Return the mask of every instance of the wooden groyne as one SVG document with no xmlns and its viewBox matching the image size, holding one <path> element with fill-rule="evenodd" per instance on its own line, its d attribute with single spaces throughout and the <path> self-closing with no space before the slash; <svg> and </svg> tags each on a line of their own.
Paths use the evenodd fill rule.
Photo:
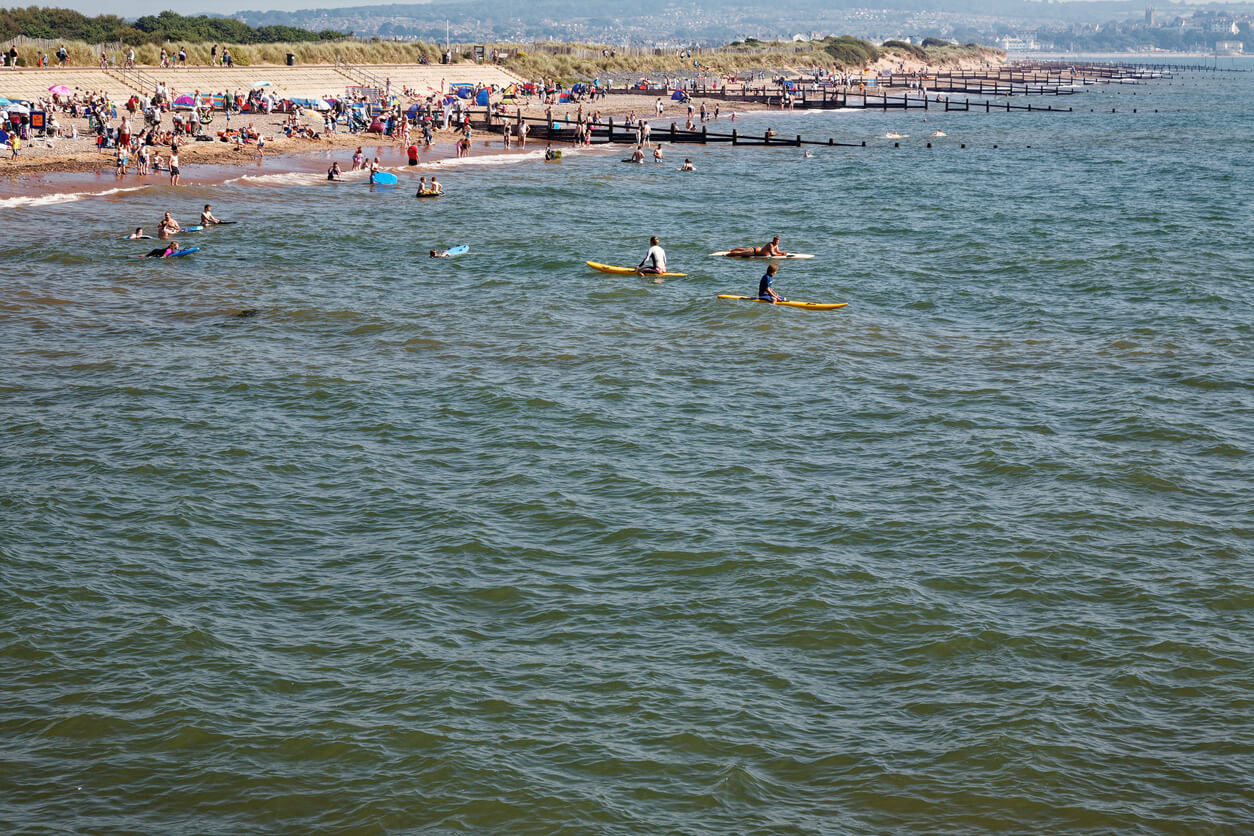
<svg viewBox="0 0 1254 836">
<path fill-rule="evenodd" d="M 943 104 L 945 99 L 927 94 L 944 93 L 960 93 L 969 95 L 1066 95 L 1075 92 L 1071 89 L 1057 88 L 1028 89 L 1021 85 L 983 83 L 934 87 L 929 82 L 925 93 L 892 93 L 887 91 L 876 93 L 873 89 L 855 90 L 832 86 L 818 85 L 812 87 L 798 86 L 790 90 L 762 88 L 697 88 L 686 91 L 693 97 L 737 104 L 752 104 L 775 108 L 799 110 L 822 109 L 859 109 L 870 110 L 915 109 L 929 110 L 933 103 Z M 1071 108 L 1021 105 L 1006 107 L 998 105 L 993 109 L 1002 110 L 1067 111 Z M 612 91 L 648 95 L 640 90 Z"/>
<path fill-rule="evenodd" d="M 600 123 L 587 124 L 591 145 L 615 144 L 635 145 L 643 141 L 676 144 L 723 144 L 754 147 L 785 146 L 867 147 L 866 140 L 854 143 L 836 141 L 832 136 L 826 139 L 806 139 L 802 135 L 784 136 L 773 130 L 767 130 L 760 133 L 745 133 L 736 128 L 727 131 L 712 130 L 707 124 L 696 130 L 685 129 L 673 122 L 667 127 L 651 127 L 646 136 L 638 124 L 610 118 Z M 508 125 L 516 138 L 520 125 L 527 125 L 529 142 L 580 143 L 580 129 L 577 123 L 563 120 L 550 121 L 544 118 L 518 117 L 501 118 L 488 115 L 480 124 L 481 129 L 501 135 Z M 944 101 L 945 112 L 1011 110 L 1045 112 L 1070 112 L 1070 108 L 1015 106 L 1008 103 L 978 102 L 966 101 Z M 906 97 L 911 102 L 921 101 L 912 97 Z"/>
</svg>

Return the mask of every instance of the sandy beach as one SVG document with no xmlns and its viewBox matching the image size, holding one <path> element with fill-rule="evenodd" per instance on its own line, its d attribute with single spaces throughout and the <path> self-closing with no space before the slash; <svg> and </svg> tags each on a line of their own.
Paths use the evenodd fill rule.
<svg viewBox="0 0 1254 836">
<path fill-rule="evenodd" d="M 24 142 L 18 157 L 5 156 L 0 161 L 0 176 L 49 172 L 114 172 L 113 150 L 99 150 L 86 119 L 74 119 L 65 114 L 57 114 L 66 137 L 76 129 L 79 138 L 44 139 L 35 137 Z M 281 133 L 287 114 L 234 114 L 230 124 L 234 129 L 250 125 L 265 138 L 265 158 L 322 151 L 347 150 L 346 159 L 358 145 L 401 146 L 389 139 L 365 134 L 323 134 L 323 124 L 299 111 L 298 121 L 323 135 L 318 139 L 288 138 Z M 219 141 L 217 133 L 228 125 L 220 111 L 212 124 L 203 129 L 210 141 L 190 141 L 180 147 L 185 182 L 202 165 L 255 165 L 259 154 L 255 146 Z M 656 126 L 677 122 L 682 126 L 687 118 L 687 106 L 662 95 L 663 115 L 656 114 L 657 94 L 629 95 L 618 93 L 582 105 L 583 114 L 621 119 L 630 116 L 647 118 Z M 411 75 L 410 85 L 421 90 L 428 75 L 440 84 L 476 72 L 484 82 L 504 86 L 517 80 L 493 67 L 455 65 L 441 69 L 416 65 L 380 70 L 392 73 L 391 81 Z M 580 104 L 545 105 L 539 97 L 523 97 L 506 105 L 511 116 L 520 110 L 524 117 L 542 117 L 550 108 L 555 119 L 574 119 Z M 240 84 L 240 70 L 195 68 L 197 89 L 230 89 Z M 314 73 L 318 68 L 267 66 L 249 69 L 247 78 L 264 75 L 284 86 L 287 75 L 297 78 Z M 705 100 L 710 112 L 719 107 L 721 120 L 728 120 L 733 112 L 765 109 L 760 104 Z M 9 79 L 29 74 L 42 80 L 37 89 L 46 89 L 46 81 L 59 78 L 54 68 L 20 71 Z M 170 89 L 177 94 L 190 84 L 193 76 L 169 72 Z M 870 69 L 922 70 L 922 65 L 881 62 Z M 436 131 L 435 144 L 452 143 L 457 138 L 453 131 Z M 495 142 L 501 151 L 500 139 L 476 139 L 471 154 Z M 162 116 L 162 129 L 168 129 L 173 121 L 170 113 Z M 88 84 L 108 80 L 100 75 L 85 77 Z M 421 98 L 400 97 L 405 107 Z M 694 96 L 691 102 L 698 111 L 704 100 Z M 796 68 L 794 75 L 806 75 L 805 68 Z M 168 156 L 169 148 L 161 148 L 162 156 Z"/>
</svg>

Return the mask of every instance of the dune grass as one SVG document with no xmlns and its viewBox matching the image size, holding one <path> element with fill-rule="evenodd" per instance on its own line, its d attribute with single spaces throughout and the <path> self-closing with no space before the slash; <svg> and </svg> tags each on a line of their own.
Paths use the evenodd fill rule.
<svg viewBox="0 0 1254 836">
<path fill-rule="evenodd" d="M 487 54 L 497 45 L 510 55 L 502 65 L 525 77 L 576 80 L 608 75 L 690 74 L 699 70 L 714 74 L 756 72 L 775 73 L 819 67 L 831 70 L 859 69 L 881 59 L 923 61 L 934 67 L 952 66 L 962 61 L 1003 61 L 1002 51 L 976 45 L 921 46 L 891 41 L 879 47 L 848 36 L 804 43 L 738 43 L 680 58 L 676 53 L 637 54 L 625 49 L 612 58 L 601 57 L 601 45 L 549 44 L 537 52 L 530 45 L 502 44 L 485 46 Z M 339 41 L 239 45 L 218 43 L 220 56 L 224 47 L 229 50 L 237 66 L 276 65 L 285 64 L 287 53 L 293 53 L 298 64 L 333 64 L 338 60 L 352 64 L 417 64 L 422 57 L 437 64 L 444 49 L 438 44 L 345 40 Z M 171 42 L 165 48 L 172 54 L 185 47 L 191 65 L 208 66 L 212 44 Z M 99 66 L 99 53 L 86 43 L 66 41 L 72 66 Z M 136 62 L 141 68 L 158 66 L 161 46 L 151 44 L 135 45 Z M 19 64 L 34 67 L 38 54 L 47 53 L 55 64 L 55 46 L 39 48 L 19 45 Z M 127 51 L 125 47 L 107 50 L 111 62 L 120 65 Z M 470 49 L 455 46 L 455 59 L 470 60 Z"/>
</svg>

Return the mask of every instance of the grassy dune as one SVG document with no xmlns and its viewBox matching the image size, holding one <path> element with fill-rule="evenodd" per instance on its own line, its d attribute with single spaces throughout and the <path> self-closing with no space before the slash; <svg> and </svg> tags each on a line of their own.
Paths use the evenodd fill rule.
<svg viewBox="0 0 1254 836">
<path fill-rule="evenodd" d="M 504 65 L 526 77 L 545 77 L 559 79 L 586 79 L 609 73 L 618 75 L 692 72 L 694 61 L 707 70 L 722 73 L 750 70 L 783 70 L 787 68 L 820 67 L 835 70 L 860 68 L 879 59 L 921 61 L 933 66 L 954 66 L 960 62 L 1003 61 L 1002 51 L 977 45 L 924 47 L 892 41 L 879 48 L 864 41 L 847 37 L 803 44 L 785 43 L 756 43 L 731 45 L 698 53 L 688 60 L 669 53 L 662 55 L 621 54 L 613 58 L 601 58 L 598 45 L 548 44 L 546 51 L 533 51 L 529 45 L 487 45 L 486 52 L 497 46 L 512 53 Z M 284 64 L 287 53 L 293 53 L 300 64 L 332 64 L 338 59 L 354 64 L 417 63 L 422 56 L 437 64 L 443 49 L 440 45 L 424 43 L 370 42 L 350 40 L 292 44 L 284 43 L 244 45 L 219 44 L 219 55 L 223 46 L 228 47 L 237 66 Z M 73 66 L 97 66 L 100 56 L 85 43 L 65 42 Z M 170 43 L 167 48 L 172 53 L 184 46 L 192 65 L 208 65 L 211 43 Z M 160 46 L 146 44 L 135 47 L 137 65 L 156 66 L 159 62 Z M 36 47 L 18 47 L 21 66 L 34 66 L 37 55 Z M 110 52 L 110 59 L 121 63 L 126 51 Z M 40 51 L 48 53 L 55 64 L 55 46 Z M 471 58 L 470 51 L 457 54 L 459 61 Z M 552 54 L 552 50 L 571 54 Z"/>
</svg>

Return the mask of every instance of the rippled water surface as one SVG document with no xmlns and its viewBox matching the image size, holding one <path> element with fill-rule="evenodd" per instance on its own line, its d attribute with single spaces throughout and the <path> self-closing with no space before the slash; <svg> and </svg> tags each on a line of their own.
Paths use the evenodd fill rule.
<svg viewBox="0 0 1254 836">
<path fill-rule="evenodd" d="M 1192 75 L 1150 85 L 1094 88 L 1068 100 L 1074 114 L 747 114 L 739 127 L 868 143 L 868 149 L 669 149 L 667 166 L 623 166 L 617 153 L 448 168 L 442 201 L 413 201 L 410 171 L 393 192 L 299 176 L 139 190 L 58 203 L 0 202 L 0 473 L 0 826 L 13 833 L 973 833 L 1239 833 L 1254 822 L 1251 521 L 1254 75 Z M 815 260 L 783 264 L 776 287 L 791 298 L 851 303 L 823 314 L 715 299 L 717 293 L 753 293 L 761 267 L 705 255 L 775 234 Z M 183 238 L 202 250 L 188 259 L 142 262 L 124 232 L 170 209 L 187 224 L 205 201 L 241 224 Z M 584 259 L 634 265 L 654 233 L 687 278 L 655 283 L 592 272 Z M 427 249 L 469 243 L 463 257 L 432 262 Z"/>
</svg>

